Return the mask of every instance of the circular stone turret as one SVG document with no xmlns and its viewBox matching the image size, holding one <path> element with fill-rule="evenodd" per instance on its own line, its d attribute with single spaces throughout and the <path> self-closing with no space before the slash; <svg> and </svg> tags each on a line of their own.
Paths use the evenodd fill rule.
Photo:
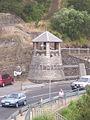
<svg viewBox="0 0 90 120">
<path fill-rule="evenodd" d="M 64 78 L 64 74 L 62 65 L 61 50 L 60 43 L 63 41 L 52 34 L 49 32 L 47 31 L 43 33 L 36 38 L 32 40 L 33 44 L 33 54 L 31 63 L 29 71 L 28 79 L 34 81 L 40 81 L 40 82 L 51 80 L 55 81 L 58 80 L 63 80 Z"/>
</svg>

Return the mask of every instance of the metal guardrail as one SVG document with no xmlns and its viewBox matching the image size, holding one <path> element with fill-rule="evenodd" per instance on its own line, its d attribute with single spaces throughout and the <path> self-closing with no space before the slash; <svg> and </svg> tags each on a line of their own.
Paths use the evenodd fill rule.
<svg viewBox="0 0 90 120">
<path fill-rule="evenodd" d="M 85 51 L 90 50 L 90 48 L 61 48 L 61 50 L 87 50 Z"/>
<path fill-rule="evenodd" d="M 79 89 L 77 91 L 75 90 L 75 91 L 69 91 L 65 93 L 65 96 L 63 98 L 65 100 L 65 104 L 66 104 L 66 101 L 69 98 L 73 96 L 78 96 L 82 94 L 85 94 L 86 93 L 86 90 L 83 90 L 83 91 L 79 91 Z M 50 98 L 46 99 L 42 103 L 37 105 L 38 108 L 40 105 L 43 106 L 44 104 L 48 104 L 52 102 L 53 103 L 55 101 L 60 99 L 60 96 L 56 96 L 50 99 Z M 61 115 L 60 115 L 59 114 L 57 115 L 57 113 L 55 112 L 55 120 L 68 120 Z M 30 115 L 32 116 L 29 111 L 29 113 L 27 112 L 26 116 L 26 115 L 24 120 L 32 120 L 33 117 L 30 117 Z M 40 114 L 44 112 L 38 110 L 38 115 L 40 111 Z M 31 110 L 31 113 L 32 113 L 32 110 L 31 110 L 31 105 L 29 110 Z M 31 119 L 26 119 L 30 117 Z M 62 99 L 62 97 L 61 98 Z M 34 107 L 35 108 L 35 106 Z M 28 116 L 29 116 L 29 117 Z"/>
</svg>

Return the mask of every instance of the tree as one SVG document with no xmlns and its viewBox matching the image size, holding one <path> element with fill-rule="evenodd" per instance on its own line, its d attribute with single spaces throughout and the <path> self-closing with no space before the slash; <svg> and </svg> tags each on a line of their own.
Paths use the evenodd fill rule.
<svg viewBox="0 0 90 120">
<path fill-rule="evenodd" d="M 20 6 L 22 5 L 18 3 L 20 2 L 16 0 L 12 1 L 13 0 L 7 0 L 3 1 L 1 0 L 0 3 L 0 12 L 8 12 L 16 14 L 21 17 L 22 15 L 23 10 L 23 6 Z"/>
<path fill-rule="evenodd" d="M 73 6 L 74 9 L 81 11 L 88 11 L 89 14 L 90 12 L 90 0 L 67 0 L 67 7 Z"/>
<path fill-rule="evenodd" d="M 38 21 L 42 18 L 43 12 L 43 10 L 42 6 L 35 2 L 32 2 L 27 5 L 25 7 L 23 11 L 23 16 L 25 17 L 26 21 L 29 21 L 27 22 L 32 21 Z"/>
<path fill-rule="evenodd" d="M 51 22 L 51 29 L 56 31 L 60 33 L 60 35 L 61 33 L 64 38 L 65 36 L 70 38 L 72 40 L 76 40 L 81 39 L 81 38 L 86 36 L 89 35 L 90 31 L 90 15 L 87 14 L 87 12 L 76 11 L 75 9 L 69 8 L 71 9 L 64 8 L 62 9 L 52 17 Z"/>
</svg>

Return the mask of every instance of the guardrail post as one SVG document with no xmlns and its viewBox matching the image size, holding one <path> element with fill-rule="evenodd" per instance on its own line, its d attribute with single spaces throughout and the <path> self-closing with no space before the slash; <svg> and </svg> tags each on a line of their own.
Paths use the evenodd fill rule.
<svg viewBox="0 0 90 120">
<path fill-rule="evenodd" d="M 66 94 L 64 94 L 64 98 L 63 98 L 65 101 L 65 106 L 66 104 Z"/>
<path fill-rule="evenodd" d="M 78 87 L 77 94 L 79 97 L 79 89 Z"/>
<path fill-rule="evenodd" d="M 20 108 L 19 113 L 21 116 L 23 115 L 21 110 Z"/>
<path fill-rule="evenodd" d="M 89 55 L 89 48 L 87 48 L 87 55 Z"/>
<path fill-rule="evenodd" d="M 69 55 L 71 52 L 71 50 L 69 46 Z"/>
<path fill-rule="evenodd" d="M 30 110 L 30 120 L 34 119 L 32 117 L 32 110 Z"/>
<path fill-rule="evenodd" d="M 81 51 L 80 53 L 80 48 L 78 48 L 78 55 L 80 55 Z"/>
<path fill-rule="evenodd" d="M 16 120 L 16 116 L 14 116 L 10 119 L 12 120 Z"/>
</svg>

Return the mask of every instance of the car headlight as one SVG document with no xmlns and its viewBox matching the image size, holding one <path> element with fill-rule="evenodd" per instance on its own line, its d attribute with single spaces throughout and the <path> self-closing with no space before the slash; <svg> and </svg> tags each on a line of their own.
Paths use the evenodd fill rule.
<svg viewBox="0 0 90 120">
<path fill-rule="evenodd" d="M 5 101 L 1 100 L 1 103 L 5 103 Z"/>
<path fill-rule="evenodd" d="M 73 83 L 70 85 L 73 86 L 75 84 Z"/>
<path fill-rule="evenodd" d="M 86 87 L 82 84 L 80 84 L 80 87 Z"/>
</svg>

